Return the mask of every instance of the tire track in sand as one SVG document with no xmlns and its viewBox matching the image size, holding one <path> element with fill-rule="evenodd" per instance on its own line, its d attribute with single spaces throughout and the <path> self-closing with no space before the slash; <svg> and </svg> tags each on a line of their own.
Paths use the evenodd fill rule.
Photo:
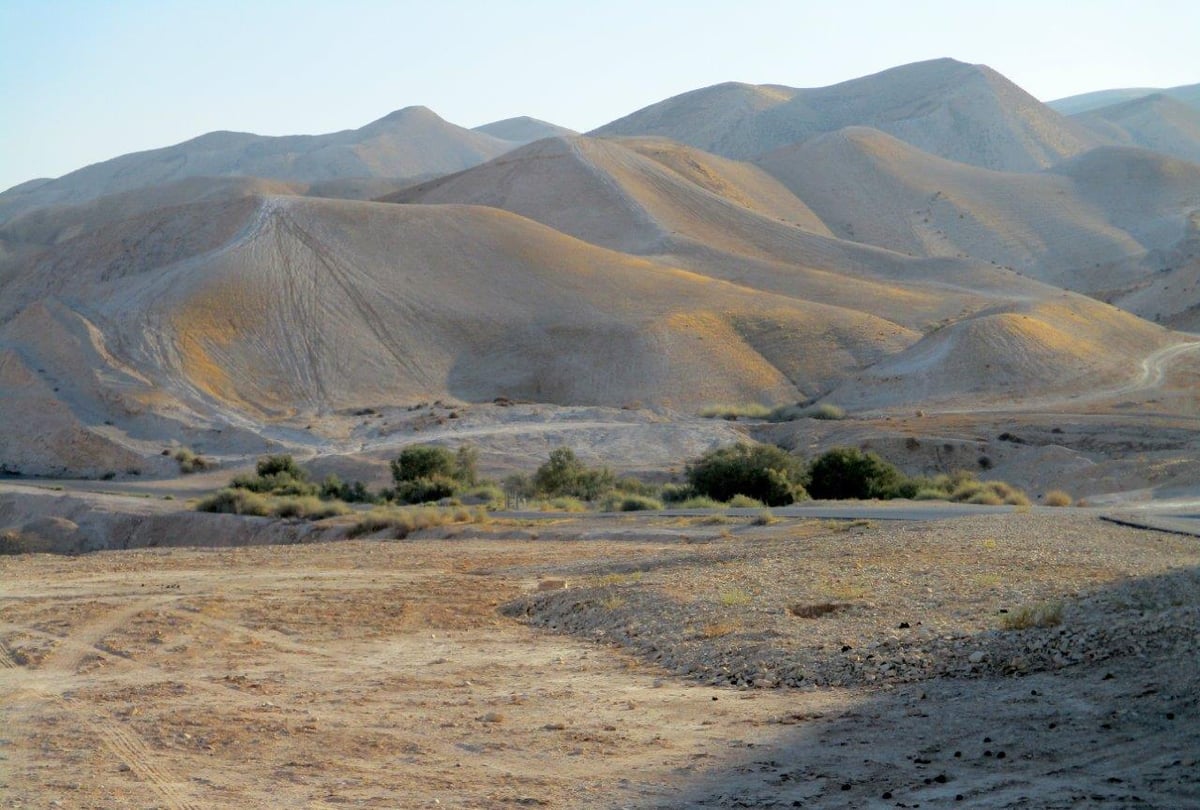
<svg viewBox="0 0 1200 810">
<path fill-rule="evenodd" d="M 135 733 L 108 717 L 89 717 L 84 706 L 68 696 L 56 694 L 37 684 L 31 684 L 26 688 L 44 703 L 52 704 L 79 718 L 87 729 L 109 753 L 125 764 L 133 774 L 151 787 L 170 810 L 202 810 L 202 805 L 195 802 L 179 786 L 186 782 L 177 778 L 165 767 L 147 744 Z M 177 596 L 141 600 L 98 616 L 60 639 L 59 645 L 42 662 L 36 671 L 44 675 L 58 675 L 75 676 L 86 655 L 101 652 L 97 645 L 108 635 L 141 612 L 175 601 Z M 0 664 L 4 669 L 19 668 L 5 649 L 0 656 Z"/>
</svg>

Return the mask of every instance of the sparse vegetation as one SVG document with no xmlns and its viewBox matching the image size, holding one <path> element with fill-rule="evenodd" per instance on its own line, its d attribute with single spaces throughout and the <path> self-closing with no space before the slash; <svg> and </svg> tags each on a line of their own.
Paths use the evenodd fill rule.
<svg viewBox="0 0 1200 810">
<path fill-rule="evenodd" d="M 179 470 L 181 474 L 190 474 L 207 470 L 216 466 L 215 463 L 209 460 L 187 448 L 179 448 L 171 455 L 177 462 L 179 466 Z"/>
<path fill-rule="evenodd" d="M 1002 629 L 1009 630 L 1021 630 L 1033 628 L 1046 628 L 1058 626 L 1062 623 L 1063 604 L 1059 601 L 1051 601 L 1024 606 L 1003 616 L 1001 622 Z"/>
<path fill-rule="evenodd" d="M 736 405 L 720 404 L 707 407 L 700 411 L 699 415 L 704 418 L 717 418 L 734 421 L 740 418 L 745 419 L 766 419 L 773 413 L 772 409 L 764 405 L 756 403 L 745 403 Z"/>
<path fill-rule="evenodd" d="M 1055 507 L 1068 507 L 1072 505 L 1073 501 L 1072 497 L 1064 491 L 1055 489 L 1045 493 L 1042 500 L 1046 506 Z"/>
<path fill-rule="evenodd" d="M 487 511 L 481 508 L 456 507 L 450 508 L 424 507 L 413 507 L 380 507 L 362 515 L 348 533 L 351 538 L 387 531 L 396 539 L 400 539 L 417 530 L 455 524 L 467 524 L 486 523 L 489 519 Z"/>
</svg>

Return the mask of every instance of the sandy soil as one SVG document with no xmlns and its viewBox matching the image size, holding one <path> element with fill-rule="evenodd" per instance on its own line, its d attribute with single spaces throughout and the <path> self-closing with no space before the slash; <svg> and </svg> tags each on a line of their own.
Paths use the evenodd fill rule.
<svg viewBox="0 0 1200 810">
<path fill-rule="evenodd" d="M 423 538 L 231 549 L 154 549 L 65 557 L 30 555 L 0 559 L 0 807 L 261 807 L 347 805 L 369 807 L 790 807 L 935 807 L 965 801 L 971 806 L 1193 806 L 1200 801 L 1197 673 L 1170 663 L 1196 659 L 1195 639 L 1171 634 L 1196 622 L 1194 575 L 1200 556 L 1195 540 L 1101 524 L 1089 518 L 1025 514 L 907 525 L 790 521 L 755 527 L 746 519 L 631 517 L 448 528 Z M 654 595 L 665 608 L 637 617 L 655 632 L 730 610 L 740 626 L 733 633 L 710 632 L 702 656 L 782 619 L 783 596 L 816 597 L 823 587 L 858 606 L 812 621 L 792 616 L 769 644 L 810 656 L 847 634 L 859 652 L 891 646 L 898 612 L 913 609 L 949 643 L 996 638 L 997 607 L 1053 597 L 1065 599 L 1063 627 L 1001 636 L 1035 646 L 1039 638 L 1093 639 L 1056 667 L 1008 677 L 985 666 L 939 677 L 852 678 L 842 687 L 722 688 L 665 669 L 633 641 L 544 630 L 504 616 L 532 603 L 611 598 L 611 613 Z M 1098 653 L 1090 621 L 1128 628 L 1129 647 Z M 567 591 L 538 591 L 539 582 L 565 578 Z M 752 603 L 719 595 L 742 588 Z M 935 599 L 925 583 L 946 585 Z"/>
</svg>

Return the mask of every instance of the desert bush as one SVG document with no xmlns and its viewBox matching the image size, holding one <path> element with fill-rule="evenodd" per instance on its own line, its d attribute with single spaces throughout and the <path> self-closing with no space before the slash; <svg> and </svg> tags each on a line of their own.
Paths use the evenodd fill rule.
<svg viewBox="0 0 1200 810">
<path fill-rule="evenodd" d="M 456 507 L 451 509 L 431 507 L 379 507 L 363 515 L 348 531 L 347 536 L 352 538 L 387 530 L 394 533 L 394 537 L 400 539 L 417 530 L 453 524 L 486 523 L 488 519 L 486 510 L 481 508 Z"/>
<path fill-rule="evenodd" d="M 291 455 L 272 455 L 262 457 L 256 462 L 256 473 L 252 475 L 244 474 L 236 476 L 230 481 L 230 487 L 257 493 L 285 496 L 304 496 L 317 495 L 321 488 L 308 481 L 308 473 L 296 464 Z"/>
<path fill-rule="evenodd" d="M 571 496 L 560 496 L 542 502 L 538 504 L 539 511 L 557 511 L 577 513 L 588 511 L 588 504 L 578 498 Z"/>
<path fill-rule="evenodd" d="M 482 504 L 490 506 L 499 506 L 505 503 L 505 492 L 497 485 L 489 483 L 475 486 L 459 495 L 468 503 Z"/>
<path fill-rule="evenodd" d="M 1064 491 L 1060 490 L 1052 490 L 1044 494 L 1042 501 L 1046 506 L 1055 507 L 1067 507 L 1072 505 L 1073 501 L 1072 497 Z"/>
<path fill-rule="evenodd" d="M 351 482 L 343 482 L 334 474 L 330 474 L 321 484 L 319 494 L 321 498 L 337 500 L 349 503 L 375 503 L 380 500 L 377 496 L 371 493 L 363 482 L 358 480 Z"/>
<path fill-rule="evenodd" d="M 1025 606 L 1004 616 L 1001 621 L 1001 627 L 1006 630 L 1021 630 L 1033 628 L 1047 628 L 1061 625 L 1063 606 L 1061 602 L 1055 601 Z"/>
<path fill-rule="evenodd" d="M 51 542 L 39 535 L 12 529 L 0 532 L 0 556 L 49 552 L 51 548 Z"/>
<path fill-rule="evenodd" d="M 708 509 L 725 508 L 726 504 L 705 496 L 694 495 L 684 500 L 671 505 L 673 508 L 684 509 Z"/>
<path fill-rule="evenodd" d="M 268 516 L 271 512 L 271 503 L 267 498 L 246 489 L 236 488 L 224 488 L 200 500 L 196 506 L 197 511 L 243 515 Z"/>
<path fill-rule="evenodd" d="M 695 494 L 690 485 L 684 485 L 672 483 L 667 483 L 660 488 L 659 496 L 664 503 L 671 504 L 678 504 L 695 496 Z"/>
<path fill-rule="evenodd" d="M 409 480 L 397 481 L 394 493 L 395 500 L 401 503 L 414 504 L 433 502 L 453 496 L 458 488 L 459 482 L 449 477 L 436 473 L 432 475 Z"/>
<path fill-rule="evenodd" d="M 612 488 L 617 492 L 650 497 L 655 497 L 659 492 L 659 488 L 645 482 L 633 476 L 626 476 L 616 479 Z"/>
<path fill-rule="evenodd" d="M 298 497 L 282 497 L 275 499 L 271 506 L 270 515 L 285 518 L 298 518 L 312 520 L 320 520 L 325 518 L 349 514 L 352 510 L 342 502 L 323 500 L 314 496 L 302 496 Z"/>
<path fill-rule="evenodd" d="M 806 497 L 804 486 L 804 466 L 800 459 L 772 445 L 741 443 L 711 451 L 688 464 L 686 474 L 692 488 L 697 494 L 725 502 L 739 494 L 751 497 L 763 504 L 774 506 L 789 504 Z"/>
<path fill-rule="evenodd" d="M 753 525 L 760 526 L 768 526 L 777 523 L 779 519 L 768 509 L 763 509 L 752 521 Z"/>
<path fill-rule="evenodd" d="M 763 501 L 739 493 L 731 498 L 727 505 L 733 508 L 760 508 L 764 507 Z"/>
<path fill-rule="evenodd" d="M 813 461 L 809 469 L 809 494 L 816 499 L 862 499 L 899 497 L 905 478 L 897 469 L 874 453 L 862 451 L 856 448 L 843 447 L 829 450 Z"/>
<path fill-rule="evenodd" d="M 614 491 L 603 499 L 600 506 L 601 511 L 610 512 L 625 512 L 655 510 L 660 510 L 665 507 L 661 501 L 645 495 L 622 493 Z"/>
<path fill-rule="evenodd" d="M 189 474 L 206 470 L 215 466 L 215 464 L 202 456 L 196 454 L 191 450 L 187 448 L 180 448 L 173 453 L 173 458 L 178 462 L 180 474 Z"/>
<path fill-rule="evenodd" d="M 846 418 L 846 413 L 844 409 L 831 403 L 822 403 L 824 404 L 807 406 L 799 404 L 777 407 L 766 416 L 767 420 L 773 422 L 783 422 L 794 421 L 804 418 L 827 420 L 840 420 Z"/>
<path fill-rule="evenodd" d="M 772 412 L 772 408 L 756 403 L 745 403 L 741 404 L 719 404 L 706 407 L 698 413 L 702 418 L 719 418 L 734 421 L 739 418 L 758 419 L 767 418 Z"/>
<path fill-rule="evenodd" d="M 569 496 L 589 500 L 594 500 L 614 487 L 615 479 L 611 471 L 606 468 L 589 468 L 579 460 L 569 447 L 560 447 L 551 452 L 549 459 L 537 469 L 532 480 L 533 486 L 538 493 L 550 496 Z"/>
</svg>

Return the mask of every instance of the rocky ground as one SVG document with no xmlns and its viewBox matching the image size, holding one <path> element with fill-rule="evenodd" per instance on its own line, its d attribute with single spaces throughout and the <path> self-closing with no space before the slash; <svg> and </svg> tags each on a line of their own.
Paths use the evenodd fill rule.
<svg viewBox="0 0 1200 810">
<path fill-rule="evenodd" d="M 368 807 L 938 807 L 1192 806 L 1200 802 L 1197 575 L 1200 553 L 1195 538 L 1136 530 L 1065 511 L 909 523 L 703 517 L 555 518 L 436 529 L 420 537 L 241 548 L 173 548 L 0 558 L 0 807 L 256 807 L 345 805 Z M 1054 626 L 1005 629 L 1040 616 L 1058 618 Z"/>
</svg>

